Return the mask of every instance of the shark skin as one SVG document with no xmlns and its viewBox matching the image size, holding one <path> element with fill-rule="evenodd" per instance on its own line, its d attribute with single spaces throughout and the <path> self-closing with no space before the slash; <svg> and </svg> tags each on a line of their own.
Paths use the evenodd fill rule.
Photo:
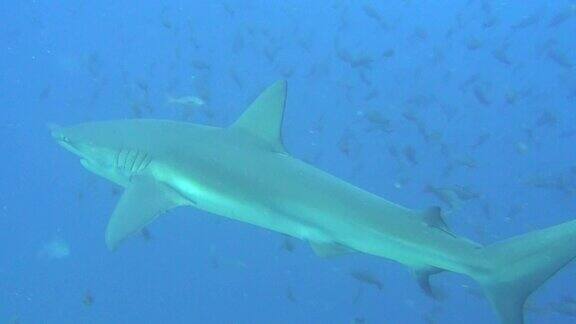
<svg viewBox="0 0 576 324">
<path fill-rule="evenodd" d="M 287 153 L 281 139 L 282 118 L 286 99 L 286 82 L 280 81 L 267 88 L 234 124 L 227 129 L 165 120 L 125 120 L 88 123 L 52 130 L 52 135 L 61 145 L 81 158 L 81 164 L 88 170 L 126 188 L 107 226 L 105 240 L 108 247 L 113 251 L 126 239 L 172 208 L 180 206 L 189 206 L 308 241 L 317 254 L 325 257 L 360 252 L 393 260 L 411 268 L 421 288 L 432 295 L 428 277 L 442 271 L 450 271 L 470 276 L 480 283 L 502 322 L 506 324 L 523 323 L 523 306 L 526 298 L 543 283 L 576 256 L 576 220 L 542 230 L 536 231 L 485 247 L 452 233 L 443 220 L 439 208 L 435 207 L 422 211 L 406 208 L 363 190 L 297 159 Z"/>
</svg>

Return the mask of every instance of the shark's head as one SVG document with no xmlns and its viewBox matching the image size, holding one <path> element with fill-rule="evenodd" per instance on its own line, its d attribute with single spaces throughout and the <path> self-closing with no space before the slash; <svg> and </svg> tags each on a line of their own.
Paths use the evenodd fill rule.
<svg viewBox="0 0 576 324">
<path fill-rule="evenodd" d="M 199 138 L 202 131 L 197 131 L 197 127 L 192 124 L 158 120 L 120 120 L 85 123 L 67 127 L 52 127 L 51 132 L 54 139 L 63 147 L 80 157 L 81 163 L 85 168 L 118 184 L 125 186 L 134 176 L 145 173 L 156 156 L 172 150 L 182 142 L 182 138 Z"/>
<path fill-rule="evenodd" d="M 51 132 L 54 139 L 63 147 L 80 157 L 82 165 L 90 171 L 125 187 L 134 175 L 139 174 L 148 167 L 152 159 L 149 151 L 143 148 L 149 143 L 153 143 L 154 135 L 159 132 L 159 128 L 144 127 L 146 123 L 139 123 L 135 121 L 115 121 L 111 122 L 105 122 L 85 123 L 69 127 L 53 128 Z"/>
<path fill-rule="evenodd" d="M 114 158 L 120 148 L 118 146 L 118 139 L 115 140 L 107 134 L 108 130 L 99 123 L 86 123 L 69 127 L 60 127 L 52 129 L 51 133 L 54 139 L 63 147 L 80 157 L 83 165 L 91 165 L 103 167 L 113 166 Z"/>
</svg>

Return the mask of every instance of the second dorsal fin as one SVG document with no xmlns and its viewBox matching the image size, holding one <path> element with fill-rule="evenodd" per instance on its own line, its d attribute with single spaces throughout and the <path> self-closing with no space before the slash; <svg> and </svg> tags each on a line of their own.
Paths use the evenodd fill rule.
<svg viewBox="0 0 576 324">
<path fill-rule="evenodd" d="M 276 82 L 263 91 L 254 101 L 235 123 L 230 127 L 233 129 L 241 129 L 257 137 L 268 145 L 274 150 L 279 151 L 284 151 L 281 135 L 281 131 L 283 115 L 286 99 L 286 94 L 287 86 L 286 81 L 282 80 Z"/>
<path fill-rule="evenodd" d="M 441 209 L 440 207 L 435 206 L 427 209 L 421 212 L 422 221 L 428 226 L 437 228 L 442 230 L 448 233 L 451 233 L 450 229 L 445 221 L 442 216 Z"/>
</svg>

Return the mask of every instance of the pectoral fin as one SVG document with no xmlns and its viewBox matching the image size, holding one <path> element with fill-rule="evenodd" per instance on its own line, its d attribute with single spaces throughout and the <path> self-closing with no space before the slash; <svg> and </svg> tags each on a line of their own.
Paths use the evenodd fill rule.
<svg viewBox="0 0 576 324">
<path fill-rule="evenodd" d="M 435 299 L 438 299 L 439 297 L 438 293 L 434 290 L 430 283 L 430 276 L 438 273 L 444 271 L 441 269 L 429 266 L 417 266 L 413 268 L 413 273 L 416 279 L 419 286 L 426 295 Z"/>
<path fill-rule="evenodd" d="M 106 230 L 106 244 L 110 250 L 115 250 L 124 239 L 134 233 L 139 231 L 161 214 L 172 208 L 187 204 L 184 199 L 170 188 L 148 177 L 141 176 L 133 179 L 128 185 L 111 217 Z"/>
</svg>

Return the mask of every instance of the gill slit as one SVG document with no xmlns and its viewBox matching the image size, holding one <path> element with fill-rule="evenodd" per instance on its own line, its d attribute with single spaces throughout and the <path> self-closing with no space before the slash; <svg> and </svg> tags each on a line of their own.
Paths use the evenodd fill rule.
<svg viewBox="0 0 576 324">
<path fill-rule="evenodd" d="M 115 167 L 116 169 L 120 169 L 120 157 L 121 153 L 123 150 L 122 146 L 118 151 L 116 156 Z"/>
</svg>

